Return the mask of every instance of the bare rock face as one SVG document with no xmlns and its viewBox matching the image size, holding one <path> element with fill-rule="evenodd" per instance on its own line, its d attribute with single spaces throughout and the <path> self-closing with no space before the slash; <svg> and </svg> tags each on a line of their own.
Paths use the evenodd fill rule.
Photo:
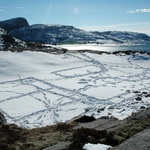
<svg viewBox="0 0 150 150">
<path fill-rule="evenodd" d="M 150 118 L 150 107 L 144 110 L 139 111 L 138 113 L 133 113 L 129 118 L 128 116 L 127 120 L 137 120 L 146 119 Z"/>
<path fill-rule="evenodd" d="M 8 32 L 13 31 L 11 30 L 15 30 L 26 26 L 30 26 L 29 25 L 26 19 L 21 17 L 17 18 L 15 18 L 3 21 L 0 22 L 0 28 L 1 28 L 7 31 Z"/>
<path fill-rule="evenodd" d="M 150 150 L 150 129 L 145 129 L 145 130 L 138 133 L 127 140 L 118 146 L 112 149 L 115 150 Z"/>
</svg>

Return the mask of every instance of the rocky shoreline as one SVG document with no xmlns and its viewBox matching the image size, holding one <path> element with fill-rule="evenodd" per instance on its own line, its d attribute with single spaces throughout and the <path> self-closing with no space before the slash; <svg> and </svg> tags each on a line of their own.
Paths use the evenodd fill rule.
<svg viewBox="0 0 150 150">
<path fill-rule="evenodd" d="M 74 119 L 66 123 L 59 123 L 55 125 L 32 129 L 25 129 L 13 124 L 7 124 L 4 116 L 1 112 L 0 119 L 0 149 L 11 150 L 15 150 L 19 149 L 24 150 L 28 149 L 29 150 L 70 150 L 78 150 L 83 149 L 83 145 L 87 143 L 91 143 L 95 144 L 100 143 L 110 145 L 114 148 L 111 150 L 149 150 L 150 148 L 150 108 L 148 108 L 137 112 L 139 113 L 134 113 L 129 117 L 121 121 L 115 118 L 100 118 L 93 121 L 87 122 L 90 120 L 89 117 L 83 118 L 85 119 L 84 124 L 81 120 L 83 116 L 79 119 Z"/>
</svg>

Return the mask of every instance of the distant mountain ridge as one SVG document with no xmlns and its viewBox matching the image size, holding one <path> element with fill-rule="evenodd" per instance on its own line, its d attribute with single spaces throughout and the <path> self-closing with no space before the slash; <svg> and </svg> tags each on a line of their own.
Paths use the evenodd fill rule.
<svg viewBox="0 0 150 150">
<path fill-rule="evenodd" d="M 11 36 L 19 39 L 26 42 L 33 42 L 47 44 L 69 44 L 84 43 L 88 43 L 109 44 L 121 44 L 129 42 L 135 42 L 150 41 L 150 37 L 144 33 L 128 32 L 111 31 L 101 32 L 98 31 L 90 32 L 79 29 L 72 26 L 62 25 L 49 25 L 39 24 L 29 25 L 28 21 L 24 18 L 15 18 L 10 20 L 2 21 L 0 23 L 0 28 L 7 30 L 9 36 L 10 35 Z"/>
</svg>

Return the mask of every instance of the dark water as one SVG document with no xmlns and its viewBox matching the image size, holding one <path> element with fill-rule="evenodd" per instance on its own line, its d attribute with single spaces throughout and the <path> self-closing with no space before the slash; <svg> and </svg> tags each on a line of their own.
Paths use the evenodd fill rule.
<svg viewBox="0 0 150 150">
<path fill-rule="evenodd" d="M 141 42 L 139 43 L 134 43 L 127 45 L 129 44 L 123 45 L 114 45 L 110 46 L 103 44 L 105 45 L 94 45 L 92 49 L 94 50 L 94 47 L 95 49 L 95 50 L 111 52 L 118 51 L 135 51 L 146 52 L 150 52 L 150 42 Z M 90 50 L 90 47 L 89 48 Z"/>
<path fill-rule="evenodd" d="M 103 51 L 110 51 L 108 52 L 117 51 L 125 51 L 129 50 L 134 51 L 146 52 L 150 52 L 150 42 L 143 42 L 143 43 L 138 45 L 138 43 L 132 46 L 111 46 L 103 47 L 101 48 L 105 50 Z"/>
<path fill-rule="evenodd" d="M 146 42 L 145 41 L 141 42 L 141 40 L 138 44 L 138 42 L 130 44 L 122 45 L 115 45 L 111 44 L 113 45 L 109 44 L 111 45 L 103 44 L 105 45 L 101 44 L 100 45 L 98 44 L 78 44 L 76 45 L 77 44 L 73 45 L 63 45 L 62 47 L 67 49 L 70 50 L 88 50 L 103 51 L 107 52 L 122 51 L 134 51 L 145 52 L 149 52 L 150 54 L 150 41 Z"/>
</svg>

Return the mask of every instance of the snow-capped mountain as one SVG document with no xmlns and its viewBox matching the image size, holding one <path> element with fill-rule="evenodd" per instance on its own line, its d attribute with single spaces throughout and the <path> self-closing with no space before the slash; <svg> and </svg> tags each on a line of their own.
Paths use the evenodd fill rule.
<svg viewBox="0 0 150 150">
<path fill-rule="evenodd" d="M 148 35 L 139 33 L 129 32 L 117 32 L 113 31 L 103 32 L 89 32 L 76 28 L 72 26 L 58 25 L 51 25 L 35 24 L 37 25 L 26 26 L 26 27 L 11 31 L 9 34 L 17 38 L 27 42 L 35 42 L 53 44 L 61 44 L 68 43 L 66 44 L 75 43 L 94 43 L 105 44 L 112 43 L 121 44 L 126 42 L 149 41 L 150 39 L 150 38 Z"/>
<path fill-rule="evenodd" d="M 119 42 L 119 41 L 123 43 L 125 42 L 134 41 L 150 41 L 150 37 L 148 35 L 141 33 L 134 32 L 120 31 L 113 31 L 99 32 L 95 32 L 97 31 L 91 33 L 99 35 L 101 35 L 105 37 L 105 38 L 109 40 L 109 39 L 113 40 L 117 42 Z"/>
<path fill-rule="evenodd" d="M 121 44 L 130 42 L 130 43 L 146 41 L 150 41 L 150 37 L 147 35 L 142 33 L 128 32 L 111 31 L 101 32 L 96 31 L 94 32 L 89 32 L 76 28 L 72 26 L 62 25 L 49 25 L 39 24 L 29 25 L 26 19 L 22 18 L 16 18 L 8 20 L 1 22 L 0 23 L 0 28 L 7 30 L 8 34 L 14 37 L 24 41 L 27 42 L 35 42 L 49 44 L 62 44 L 83 43 L 88 43 L 109 44 Z"/>
<path fill-rule="evenodd" d="M 36 42 L 52 44 L 59 43 L 82 43 L 86 41 L 94 41 L 95 39 L 95 38 L 92 33 L 82 30 L 72 27 L 74 26 L 56 25 L 51 25 L 35 24 L 37 25 L 32 25 L 28 27 L 26 27 L 16 30 L 14 30 L 9 33 L 10 35 L 27 42 Z"/>
</svg>

